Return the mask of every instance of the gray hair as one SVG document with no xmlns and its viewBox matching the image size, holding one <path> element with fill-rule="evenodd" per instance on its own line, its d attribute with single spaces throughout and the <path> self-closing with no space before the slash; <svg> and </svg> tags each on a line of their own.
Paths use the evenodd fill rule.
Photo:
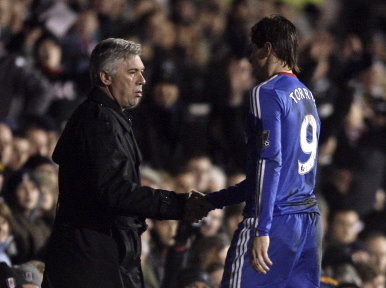
<svg viewBox="0 0 386 288">
<path fill-rule="evenodd" d="M 117 64 L 117 60 L 126 59 L 132 56 L 139 55 L 142 51 L 141 45 L 136 43 L 132 41 L 116 38 L 109 38 L 99 42 L 92 52 L 90 60 L 90 66 L 89 68 L 92 85 L 97 86 L 101 86 L 100 75 L 99 77 L 100 72 L 105 72 L 110 75 L 114 75 L 116 72 L 118 67 Z"/>
</svg>

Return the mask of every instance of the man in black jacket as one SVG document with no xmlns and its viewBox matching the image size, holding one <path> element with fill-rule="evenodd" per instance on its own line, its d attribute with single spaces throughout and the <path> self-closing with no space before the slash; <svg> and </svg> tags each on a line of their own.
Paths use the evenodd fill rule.
<svg viewBox="0 0 386 288">
<path fill-rule="evenodd" d="M 182 219 L 184 215 L 186 196 L 169 191 L 154 189 L 140 185 L 139 168 L 141 158 L 132 129 L 131 119 L 127 112 L 138 105 L 142 96 L 142 87 L 146 83 L 143 75 L 144 67 L 140 57 L 141 46 L 131 41 L 110 38 L 98 44 L 91 55 L 90 66 L 91 79 L 94 87 L 86 101 L 74 112 L 60 138 L 53 155 L 54 161 L 59 164 L 59 180 L 60 190 L 58 210 L 54 227 L 47 253 L 46 268 L 42 288 L 104 288 L 143 287 L 143 282 L 140 264 L 140 234 L 146 229 L 145 218 L 161 219 Z M 193 198 L 200 197 L 197 193 Z"/>
</svg>

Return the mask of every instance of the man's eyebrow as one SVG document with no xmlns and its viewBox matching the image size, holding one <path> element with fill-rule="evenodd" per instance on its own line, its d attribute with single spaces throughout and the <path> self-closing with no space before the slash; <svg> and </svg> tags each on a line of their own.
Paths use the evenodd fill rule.
<svg viewBox="0 0 386 288">
<path fill-rule="evenodd" d="M 140 69 L 138 68 L 129 68 L 128 71 L 143 71 L 146 69 L 144 67 Z"/>
</svg>

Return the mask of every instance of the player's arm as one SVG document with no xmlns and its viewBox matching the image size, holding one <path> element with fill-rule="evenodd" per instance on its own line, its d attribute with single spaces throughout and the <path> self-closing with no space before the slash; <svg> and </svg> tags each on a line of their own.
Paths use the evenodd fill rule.
<svg viewBox="0 0 386 288">
<path fill-rule="evenodd" d="M 259 95 L 255 95 L 256 103 L 258 107 L 256 115 L 261 124 L 262 130 L 261 148 L 260 157 L 257 162 L 256 184 L 256 195 L 257 227 L 255 236 L 265 236 L 269 235 L 272 220 L 274 205 L 276 197 L 281 169 L 282 154 L 281 153 L 281 124 L 282 106 L 279 98 L 273 90 L 267 90 L 261 89 Z"/>
<path fill-rule="evenodd" d="M 222 209 L 223 207 L 231 205 L 240 203 L 245 201 L 246 184 L 246 180 L 243 181 L 233 186 L 220 190 L 221 191 L 211 193 L 206 196 L 206 200 L 207 200 L 213 205 L 217 208 L 218 208 Z"/>
<path fill-rule="evenodd" d="M 270 270 L 269 266 L 273 264 L 268 255 L 268 250 L 270 242 L 269 233 L 271 227 L 273 212 L 281 169 L 281 108 L 280 101 L 276 94 L 271 90 L 265 91 L 262 88 L 259 92 L 256 88 L 254 95 L 253 94 L 255 106 L 253 111 L 257 122 L 261 123 L 262 133 L 260 156 L 256 164 L 258 173 L 256 173 L 256 209 L 257 225 L 251 253 L 251 259 L 252 265 L 257 271 L 265 274 Z"/>
</svg>

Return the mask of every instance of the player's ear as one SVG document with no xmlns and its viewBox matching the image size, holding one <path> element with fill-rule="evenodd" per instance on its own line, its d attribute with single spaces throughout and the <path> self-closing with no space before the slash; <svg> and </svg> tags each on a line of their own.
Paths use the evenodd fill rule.
<svg viewBox="0 0 386 288">
<path fill-rule="evenodd" d="M 107 74 L 105 71 L 101 71 L 99 74 L 100 81 L 106 86 L 107 86 L 111 85 L 112 81 L 112 79 L 111 75 Z"/>
<path fill-rule="evenodd" d="M 273 51 L 273 48 L 271 42 L 266 42 L 263 47 L 264 49 L 263 48 L 264 53 L 263 51 L 265 57 L 267 57 L 271 55 Z"/>
</svg>

